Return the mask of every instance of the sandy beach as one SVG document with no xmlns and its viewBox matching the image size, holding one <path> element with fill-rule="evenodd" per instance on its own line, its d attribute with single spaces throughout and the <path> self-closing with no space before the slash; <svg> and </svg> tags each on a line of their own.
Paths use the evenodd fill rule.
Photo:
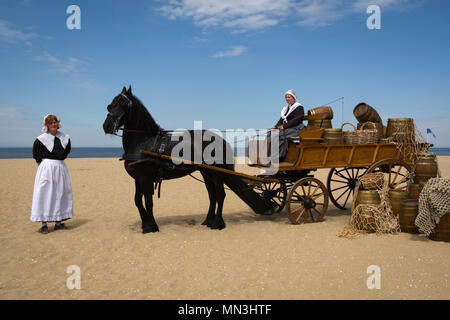
<svg viewBox="0 0 450 320">
<path fill-rule="evenodd" d="M 177 180 L 163 182 L 160 199 L 154 196 L 154 213 L 161 232 L 142 235 L 140 218 L 134 203 L 134 182 L 126 173 L 119 159 L 105 158 L 101 159 L 66 159 L 71 178 L 74 200 L 74 218 L 66 222 L 69 229 L 53 231 L 53 224 L 49 224 L 51 232 L 46 236 L 37 232 L 41 224 L 29 221 L 34 181 L 37 166 L 33 159 L 0 160 L 0 196 L 2 223 L 0 227 L 0 299 L 283 299 L 450 299 L 450 243 L 430 241 L 422 235 L 402 233 L 391 235 L 368 234 L 351 239 L 341 238 L 336 235 L 349 223 L 350 210 L 342 211 L 330 205 L 324 222 L 292 226 L 285 211 L 271 216 L 257 215 L 231 191 L 227 191 L 223 213 L 227 228 L 219 232 L 201 225 L 207 212 L 209 200 L 204 185 L 188 176 Z M 367 268 L 372 265 L 379 266 L 381 271 L 381 289 L 369 290 L 366 283 L 368 277 Z M 68 289 L 66 281 L 70 274 L 66 272 L 70 265 L 79 266 L 81 273 L 81 289 Z M 437 157 L 443 177 L 450 177 L 450 157 Z M 258 170 L 239 164 L 237 171 L 253 174 Z M 325 183 L 328 170 L 318 170 L 315 176 Z"/>
</svg>

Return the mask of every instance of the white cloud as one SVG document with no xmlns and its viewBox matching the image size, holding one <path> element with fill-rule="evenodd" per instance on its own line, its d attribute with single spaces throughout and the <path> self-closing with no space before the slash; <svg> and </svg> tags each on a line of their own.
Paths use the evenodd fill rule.
<svg viewBox="0 0 450 320">
<path fill-rule="evenodd" d="M 426 0 L 303 0 L 249 0 L 245 1 L 239 0 L 167 0 L 165 4 L 158 9 L 161 13 L 170 19 L 189 19 L 196 25 L 203 28 L 227 28 L 235 32 L 244 32 L 263 29 L 277 25 L 281 23 L 292 22 L 298 25 L 315 28 L 329 25 L 334 22 L 343 19 L 350 14 L 364 13 L 368 6 L 372 4 L 378 5 L 384 10 L 394 9 L 398 10 L 407 9 L 416 4 L 421 3 Z"/>
<path fill-rule="evenodd" d="M 220 27 L 237 29 L 239 31 L 246 31 L 260 29 L 277 24 L 282 17 L 288 16 L 293 3 L 295 3 L 291 0 L 280 0 L 276 1 L 270 0 L 249 0 L 245 1 L 239 0 L 169 0 L 167 4 L 159 8 L 159 11 L 170 19 L 185 18 L 192 19 L 195 25 L 206 28 L 213 27 Z"/>
<path fill-rule="evenodd" d="M 0 106 L 0 119 L 10 119 L 8 120 L 14 119 L 18 116 L 23 113 L 24 109 L 25 108 L 20 107 Z"/>
<path fill-rule="evenodd" d="M 212 55 L 212 57 L 217 58 L 227 57 L 234 56 L 239 56 L 243 54 L 246 50 L 247 48 L 244 46 L 234 46 L 229 49 Z"/>
<path fill-rule="evenodd" d="M 44 51 L 44 54 L 40 56 L 35 56 L 32 60 L 36 62 L 50 63 L 52 70 L 65 74 L 69 75 L 69 86 L 74 88 L 95 90 L 105 88 L 100 84 L 95 82 L 87 72 L 85 66 L 89 65 L 88 61 L 84 61 L 74 57 L 70 57 L 64 60 L 62 60 Z"/>
<path fill-rule="evenodd" d="M 37 56 L 33 58 L 33 61 L 40 62 L 48 62 L 55 66 L 55 67 L 59 67 L 61 65 L 61 61 L 57 58 L 48 54 L 46 51 L 43 56 Z"/>
<path fill-rule="evenodd" d="M 297 22 L 298 25 L 311 27 L 315 28 L 319 27 L 323 27 L 329 25 L 334 21 L 342 19 L 347 14 L 347 9 L 343 5 L 343 0 L 336 0 L 332 1 L 328 0 L 305 0 L 298 3 L 296 7 L 296 11 L 298 16 L 300 17 L 300 21 Z"/>
<path fill-rule="evenodd" d="M 243 18 L 235 19 L 231 21 L 228 21 L 223 24 L 224 27 L 236 29 L 238 33 L 251 30 L 257 30 L 262 29 L 276 25 L 279 21 L 276 19 L 271 19 L 262 14 L 257 14 L 259 15 L 254 15 Z"/>
<path fill-rule="evenodd" d="M 66 61 L 62 62 L 60 59 L 45 52 L 42 56 L 37 56 L 33 58 L 33 61 L 40 62 L 47 62 L 51 64 L 53 68 L 60 72 L 65 73 L 76 73 L 80 71 L 78 66 L 87 65 L 87 62 L 81 60 L 73 57 L 69 57 Z"/>
<path fill-rule="evenodd" d="M 31 45 L 31 40 L 37 38 L 38 34 L 34 32 L 26 32 L 12 28 L 10 23 L 9 22 L 4 20 L 0 20 L 0 39 L 2 39 L 7 42 L 12 43 L 23 43 L 27 45 Z"/>
<path fill-rule="evenodd" d="M 353 11 L 365 12 L 368 6 L 373 5 L 379 5 L 382 10 L 385 9 L 400 8 L 401 10 L 402 6 L 405 9 L 411 5 L 411 4 L 416 1 L 406 0 L 359 0 L 355 1 L 352 7 Z"/>
</svg>

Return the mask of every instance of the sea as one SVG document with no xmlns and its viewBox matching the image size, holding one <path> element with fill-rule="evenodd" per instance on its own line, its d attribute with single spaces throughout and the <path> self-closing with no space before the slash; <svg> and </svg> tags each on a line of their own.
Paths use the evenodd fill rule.
<svg viewBox="0 0 450 320">
<path fill-rule="evenodd" d="M 113 147 L 109 148 L 97 147 L 73 147 L 70 154 L 69 154 L 68 158 L 120 158 L 124 152 L 122 148 Z M 0 148 L 0 159 L 23 159 L 32 158 L 32 148 Z M 450 156 L 450 148 L 430 148 L 429 151 L 434 153 L 439 156 Z M 237 149 L 235 151 L 235 156 L 242 156 L 248 153 L 245 151 L 247 150 Z"/>
</svg>

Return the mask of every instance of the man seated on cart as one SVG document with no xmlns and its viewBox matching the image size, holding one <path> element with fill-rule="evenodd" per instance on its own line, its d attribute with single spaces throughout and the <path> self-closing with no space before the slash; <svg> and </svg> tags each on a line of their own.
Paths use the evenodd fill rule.
<svg viewBox="0 0 450 320">
<path fill-rule="evenodd" d="M 304 117 L 304 107 L 298 102 L 297 93 L 292 89 L 285 93 L 285 98 L 287 105 L 283 108 L 281 112 L 281 116 L 277 123 L 270 129 L 279 129 L 279 155 L 280 159 L 284 158 L 287 152 L 288 148 L 288 139 L 291 137 L 298 136 L 299 131 L 304 129 L 303 121 Z M 268 134 L 268 139 L 272 138 L 270 130 Z"/>
</svg>

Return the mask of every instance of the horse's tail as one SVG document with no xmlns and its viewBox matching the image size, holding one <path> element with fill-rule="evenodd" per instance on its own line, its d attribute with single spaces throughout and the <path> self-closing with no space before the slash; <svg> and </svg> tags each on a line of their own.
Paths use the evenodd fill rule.
<svg viewBox="0 0 450 320">
<path fill-rule="evenodd" d="M 261 214 L 272 214 L 276 205 L 275 205 L 262 197 L 257 193 L 253 191 L 251 186 L 245 182 L 243 180 L 241 177 L 228 174 L 224 176 L 224 181 L 226 185 L 256 213 Z"/>
</svg>

